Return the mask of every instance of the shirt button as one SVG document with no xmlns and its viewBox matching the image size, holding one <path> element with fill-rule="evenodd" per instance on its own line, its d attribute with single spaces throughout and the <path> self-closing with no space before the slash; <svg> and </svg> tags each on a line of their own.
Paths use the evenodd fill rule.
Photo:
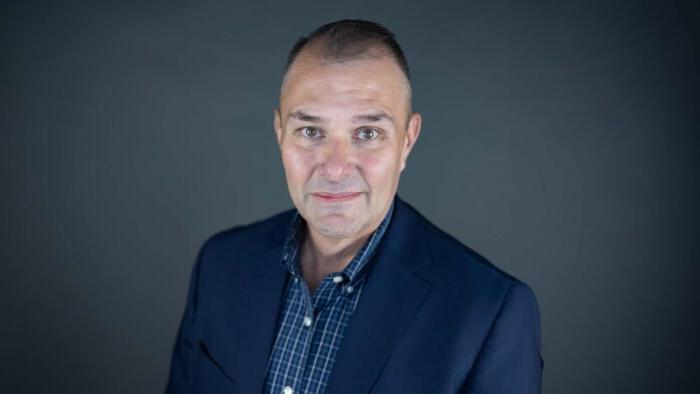
<svg viewBox="0 0 700 394">
<path fill-rule="evenodd" d="M 298 277 L 295 276 L 294 279 L 294 283 L 298 283 L 298 279 L 299 281 Z"/>
<path fill-rule="evenodd" d="M 349 285 L 346 287 L 346 291 L 348 294 L 353 292 L 354 290 L 353 286 Z"/>
<path fill-rule="evenodd" d="M 343 282 L 344 278 L 340 275 L 333 277 L 333 282 L 336 284 Z"/>
<path fill-rule="evenodd" d="M 307 316 L 305 316 L 303 321 L 303 325 L 307 327 L 311 326 L 312 322 L 312 321 L 311 317 Z"/>
<path fill-rule="evenodd" d="M 285 394 L 293 394 L 293 390 L 292 387 L 288 386 L 286 386 L 285 388 L 284 386 L 282 393 Z"/>
</svg>

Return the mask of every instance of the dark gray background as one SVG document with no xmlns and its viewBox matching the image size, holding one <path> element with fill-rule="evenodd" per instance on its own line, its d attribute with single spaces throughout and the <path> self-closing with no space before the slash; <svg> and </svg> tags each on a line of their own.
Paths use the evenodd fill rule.
<svg viewBox="0 0 700 394">
<path fill-rule="evenodd" d="M 267 2 L 64 2 L 3 1 L 1 8 L 1 249 L 2 266 L 0 391 L 4 393 L 152 393 L 162 391 L 194 257 L 204 238 L 224 228 L 257 220 L 291 206 L 271 125 L 285 55 L 297 37 L 324 23 L 345 17 L 378 20 L 394 31 L 406 52 L 414 77 L 414 107 L 424 115 L 423 131 L 402 178 L 400 194 L 434 222 L 534 288 L 542 313 L 545 393 L 700 393 L 697 318 L 699 162 L 700 8 L 698 1 L 598 1 L 571 2 L 469 1 L 438 2 L 358 1 L 338 6 L 327 1 Z"/>
</svg>

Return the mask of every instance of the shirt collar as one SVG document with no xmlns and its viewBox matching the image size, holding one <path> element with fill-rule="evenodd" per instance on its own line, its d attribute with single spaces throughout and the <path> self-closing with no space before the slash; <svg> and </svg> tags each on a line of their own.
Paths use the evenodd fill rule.
<svg viewBox="0 0 700 394">
<path fill-rule="evenodd" d="M 356 254 L 348 265 L 341 272 L 350 283 L 354 283 L 361 278 L 377 248 L 388 226 L 391 219 L 395 203 L 392 201 L 390 208 L 382 221 L 375 231 L 372 233 L 363 246 Z M 299 264 L 299 248 L 304 240 L 306 223 L 305 221 L 297 210 L 294 214 L 291 222 L 286 240 L 283 248 L 282 265 L 287 268 L 290 273 L 296 276 L 301 276 Z"/>
</svg>

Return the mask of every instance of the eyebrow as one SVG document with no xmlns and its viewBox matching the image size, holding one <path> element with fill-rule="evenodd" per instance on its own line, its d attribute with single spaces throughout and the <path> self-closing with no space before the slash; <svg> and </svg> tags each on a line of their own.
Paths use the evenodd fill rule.
<svg viewBox="0 0 700 394">
<path fill-rule="evenodd" d="M 319 116 L 311 115 L 299 110 L 293 112 L 288 115 L 288 118 L 293 118 L 297 119 L 301 121 L 310 122 L 314 122 L 325 123 L 326 121 L 322 118 Z"/>
<path fill-rule="evenodd" d="M 365 114 L 357 115 L 353 117 L 353 122 L 357 123 L 360 122 L 377 122 L 381 121 L 385 119 L 393 123 L 395 118 L 385 113 L 381 112 L 379 113 L 369 114 Z"/>
<path fill-rule="evenodd" d="M 352 119 L 353 123 L 374 122 L 379 122 L 383 120 L 387 120 L 393 123 L 395 118 L 383 112 L 377 112 L 379 113 L 374 113 L 355 115 Z M 289 113 L 288 118 L 294 118 L 301 121 L 310 122 L 323 123 L 327 123 L 327 120 L 319 116 L 309 114 L 299 110 Z"/>
</svg>

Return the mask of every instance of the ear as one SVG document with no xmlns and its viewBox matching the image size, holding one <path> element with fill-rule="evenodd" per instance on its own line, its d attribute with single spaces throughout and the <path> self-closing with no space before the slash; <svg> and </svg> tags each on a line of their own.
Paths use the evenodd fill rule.
<svg viewBox="0 0 700 394">
<path fill-rule="evenodd" d="M 274 123 L 273 125 L 275 132 L 278 145 L 281 145 L 282 132 L 281 121 L 281 116 L 280 112 L 278 108 L 274 108 Z"/>
<path fill-rule="evenodd" d="M 401 167 L 401 172 L 405 167 L 407 158 L 413 147 L 420 133 L 422 121 L 422 118 L 420 114 L 416 112 L 411 114 L 406 131 L 404 137 L 404 144 L 402 148 Z"/>
</svg>

